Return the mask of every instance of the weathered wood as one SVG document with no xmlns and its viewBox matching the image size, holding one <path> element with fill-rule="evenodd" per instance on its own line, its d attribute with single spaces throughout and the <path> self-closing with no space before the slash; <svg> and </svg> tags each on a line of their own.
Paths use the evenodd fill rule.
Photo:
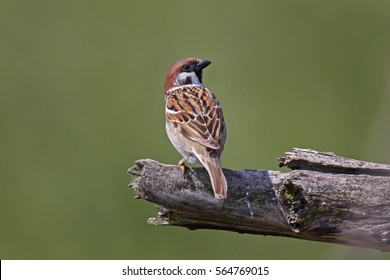
<svg viewBox="0 0 390 280">
<path fill-rule="evenodd" d="M 148 224 L 182 226 L 192 229 L 219 229 L 247 233 L 290 237 L 303 239 L 336 243 L 353 246 L 366 247 L 390 252 L 390 165 L 370 163 L 339 157 L 332 153 L 324 153 L 306 149 L 295 149 L 279 159 L 281 166 L 286 166 L 294 170 L 288 173 L 264 170 L 253 170 L 237 171 L 224 169 L 229 188 L 227 200 L 216 200 L 213 195 L 208 174 L 203 168 L 188 169 L 184 177 L 179 167 L 172 165 L 165 165 L 149 159 L 137 161 L 135 166 L 128 170 L 135 177 L 130 185 L 136 191 L 137 197 L 161 205 L 158 217 L 148 219 Z"/>
<path fill-rule="evenodd" d="M 354 175 L 362 174 L 382 176 L 390 176 L 390 165 L 362 161 L 338 156 L 331 152 L 320 152 L 309 149 L 300 149 L 294 148 L 292 152 L 287 152 L 283 157 L 279 158 L 280 163 L 279 164 L 280 167 L 285 166 L 291 169 L 302 169 L 316 171 L 349 174 L 356 174 Z"/>
</svg>

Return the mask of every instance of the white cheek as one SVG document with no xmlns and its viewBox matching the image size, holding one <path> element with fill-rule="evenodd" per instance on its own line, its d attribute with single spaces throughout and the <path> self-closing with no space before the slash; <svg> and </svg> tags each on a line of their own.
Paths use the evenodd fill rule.
<svg viewBox="0 0 390 280">
<path fill-rule="evenodd" d="M 197 76 L 195 73 L 196 72 L 181 72 L 177 77 L 177 83 L 180 85 L 187 84 L 188 78 L 190 78 L 192 82 L 192 84 L 198 85 L 202 85 Z"/>
</svg>

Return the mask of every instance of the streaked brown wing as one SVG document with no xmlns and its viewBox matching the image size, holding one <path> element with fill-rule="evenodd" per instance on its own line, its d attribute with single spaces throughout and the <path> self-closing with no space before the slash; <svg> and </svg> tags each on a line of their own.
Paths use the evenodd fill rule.
<svg viewBox="0 0 390 280">
<path fill-rule="evenodd" d="M 211 91 L 203 87 L 194 86 L 192 87 L 185 87 L 173 92 L 167 96 L 166 103 L 166 116 L 169 121 L 176 123 L 183 135 L 192 140 L 206 147 L 217 150 L 221 148 L 221 141 L 225 129 L 222 110 L 218 101 Z"/>
</svg>

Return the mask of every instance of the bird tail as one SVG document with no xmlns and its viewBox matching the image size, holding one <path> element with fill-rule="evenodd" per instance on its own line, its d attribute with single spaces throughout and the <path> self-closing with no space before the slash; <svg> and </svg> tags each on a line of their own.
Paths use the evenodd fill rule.
<svg viewBox="0 0 390 280">
<path fill-rule="evenodd" d="M 205 159 L 204 164 L 205 167 L 209 174 L 215 198 L 220 199 L 226 199 L 227 197 L 227 184 L 226 179 L 222 171 L 222 168 L 220 164 L 220 159 L 217 157 L 212 157 L 208 159 Z"/>
</svg>

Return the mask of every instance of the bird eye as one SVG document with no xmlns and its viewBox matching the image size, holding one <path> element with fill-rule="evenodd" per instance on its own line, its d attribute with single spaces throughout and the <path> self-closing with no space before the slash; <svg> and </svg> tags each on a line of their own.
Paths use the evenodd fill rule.
<svg viewBox="0 0 390 280">
<path fill-rule="evenodd" d="M 190 70 L 190 65 L 187 64 L 183 66 L 183 70 L 186 71 Z"/>
</svg>

